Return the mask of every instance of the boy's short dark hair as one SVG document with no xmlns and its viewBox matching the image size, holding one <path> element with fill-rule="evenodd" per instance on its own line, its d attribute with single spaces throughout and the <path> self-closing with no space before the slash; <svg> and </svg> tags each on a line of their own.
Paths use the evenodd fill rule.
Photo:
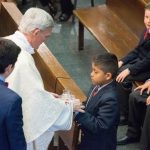
<svg viewBox="0 0 150 150">
<path fill-rule="evenodd" d="M 150 10 L 150 3 L 149 3 L 145 5 L 145 10 Z"/>
<path fill-rule="evenodd" d="M 117 74 L 118 70 L 118 61 L 116 55 L 115 55 L 111 53 L 102 53 L 104 54 L 100 54 L 93 57 L 93 62 L 96 66 L 100 66 L 100 69 L 106 73 L 109 72 L 112 74 L 112 78 L 115 78 Z"/>
<path fill-rule="evenodd" d="M 2 38 L 0 38 L 0 73 L 4 73 L 5 72 L 5 68 L 9 65 L 11 64 L 14 65 L 17 60 L 18 54 L 19 54 L 21 50 L 19 46 L 18 46 L 13 42 L 10 40 Z"/>
</svg>

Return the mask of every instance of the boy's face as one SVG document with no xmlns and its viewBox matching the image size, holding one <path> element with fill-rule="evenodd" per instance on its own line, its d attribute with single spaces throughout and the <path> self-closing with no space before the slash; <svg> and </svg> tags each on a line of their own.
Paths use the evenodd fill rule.
<svg viewBox="0 0 150 150">
<path fill-rule="evenodd" d="M 101 85 L 107 83 L 109 79 L 110 81 L 111 78 L 111 74 L 109 73 L 105 73 L 102 69 L 101 71 L 101 66 L 97 66 L 93 63 L 92 62 L 92 67 L 91 78 L 93 85 Z"/>
<path fill-rule="evenodd" d="M 144 19 L 144 23 L 147 29 L 150 29 L 150 10 L 146 9 L 145 12 Z"/>
</svg>

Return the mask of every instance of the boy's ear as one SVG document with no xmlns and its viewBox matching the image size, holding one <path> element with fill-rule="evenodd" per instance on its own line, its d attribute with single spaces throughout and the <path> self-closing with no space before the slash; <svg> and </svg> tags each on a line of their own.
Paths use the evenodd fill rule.
<svg viewBox="0 0 150 150">
<path fill-rule="evenodd" d="M 106 80 L 108 80 L 112 79 L 112 75 L 109 71 L 107 74 L 106 72 Z"/>
<path fill-rule="evenodd" d="M 13 66 L 14 65 L 10 64 L 5 68 L 5 73 L 10 72 L 12 70 Z"/>
</svg>

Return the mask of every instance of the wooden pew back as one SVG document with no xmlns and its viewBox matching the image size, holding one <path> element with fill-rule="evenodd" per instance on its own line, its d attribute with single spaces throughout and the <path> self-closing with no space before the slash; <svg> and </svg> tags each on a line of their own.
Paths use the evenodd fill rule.
<svg viewBox="0 0 150 150">
<path fill-rule="evenodd" d="M 144 9 L 146 2 L 145 2 L 142 0 L 128 0 L 124 1 L 118 0 L 107 0 L 106 3 L 107 6 L 116 14 L 117 14 L 118 17 L 130 28 L 134 34 L 135 34 L 139 37 L 141 34 L 142 29 L 143 31 L 144 25 L 143 21 L 144 13 Z"/>
<path fill-rule="evenodd" d="M 100 44 L 109 52 L 111 52 L 115 54 L 120 58 L 121 58 L 131 51 L 137 44 L 140 36 L 145 27 L 143 22 L 144 18 L 144 9 L 146 2 L 143 0 L 128 0 L 124 1 L 120 0 L 106 0 L 106 4 L 99 5 L 91 8 L 92 7 L 86 8 L 82 8 L 75 10 L 74 11 L 75 16 L 79 19 L 79 50 L 82 50 L 84 45 L 83 36 L 84 38 L 83 30 L 85 26 Z"/>
<path fill-rule="evenodd" d="M 85 95 L 80 89 L 70 76 L 59 63 L 55 57 L 48 48 L 45 44 L 42 44 L 35 54 L 33 56 L 34 59 L 37 67 L 42 77 L 44 83 L 45 89 L 51 92 L 55 92 L 59 94 L 61 94 L 64 88 L 65 89 L 69 89 L 78 99 L 82 100 L 82 101 L 86 99 Z M 17 29 L 22 15 L 20 11 L 18 9 L 15 4 L 11 3 L 3 2 L 1 3 L 0 16 L 0 37 L 9 35 L 10 34 L 14 33 Z M 75 126 L 73 126 L 71 130 L 67 132 L 60 132 L 59 135 L 62 139 L 62 140 L 68 136 L 69 134 L 70 141 L 71 142 L 67 143 L 67 147 L 71 150 L 72 148 L 76 146 L 74 144 L 76 143 L 78 135 L 76 135 L 76 130 Z M 76 136 L 74 137 L 75 134 Z"/>
<path fill-rule="evenodd" d="M 9 3 L 3 2 L 1 6 L 0 13 L 0 18 L 5 18 L 1 20 L 0 27 L 0 36 L 5 36 L 11 34 L 16 30 L 17 30 L 18 25 L 20 21 L 21 16 L 22 16 L 21 12 L 17 9 L 13 9 L 16 8 L 15 4 L 13 3 Z"/>
</svg>

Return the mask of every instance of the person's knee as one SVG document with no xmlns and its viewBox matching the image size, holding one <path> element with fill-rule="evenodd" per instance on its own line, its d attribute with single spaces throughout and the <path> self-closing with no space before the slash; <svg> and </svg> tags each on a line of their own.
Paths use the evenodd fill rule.
<svg viewBox="0 0 150 150">
<path fill-rule="evenodd" d="M 137 101 L 139 96 L 140 96 L 140 92 L 138 91 L 134 91 L 130 93 L 129 98 L 129 102 L 130 104 L 136 102 Z"/>
<path fill-rule="evenodd" d="M 150 117 L 150 105 L 148 105 L 146 110 L 146 114 Z"/>
</svg>

